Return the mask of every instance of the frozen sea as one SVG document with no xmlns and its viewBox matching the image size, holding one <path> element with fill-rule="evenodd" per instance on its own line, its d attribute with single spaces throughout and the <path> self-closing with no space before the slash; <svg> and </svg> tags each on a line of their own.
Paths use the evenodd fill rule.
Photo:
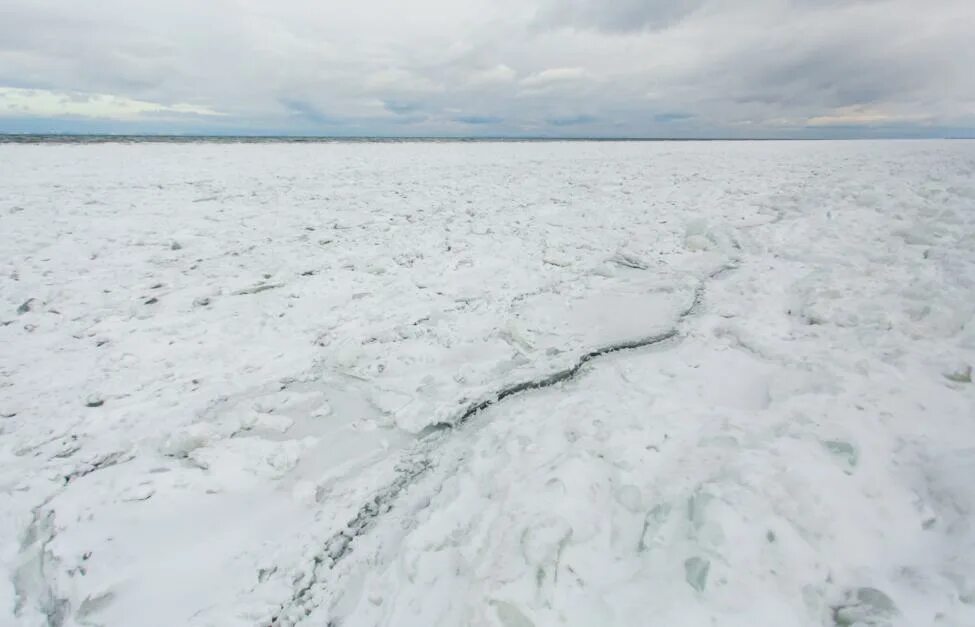
<svg viewBox="0 0 975 627">
<path fill-rule="evenodd" d="M 975 141 L 825 142 L 564 142 L 96 143 L 0 144 L 0 625 L 456 627 L 641 626 L 972 626 L 975 617 Z"/>
</svg>

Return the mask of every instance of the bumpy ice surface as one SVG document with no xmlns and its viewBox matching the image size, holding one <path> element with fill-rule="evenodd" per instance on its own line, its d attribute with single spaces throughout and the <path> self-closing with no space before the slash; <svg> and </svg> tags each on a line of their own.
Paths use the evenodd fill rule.
<svg viewBox="0 0 975 627">
<path fill-rule="evenodd" d="M 975 625 L 975 144 L 960 142 L 739 143 L 347 144 L 0 146 L 0 566 L 0 625 L 494 625 Z"/>
</svg>

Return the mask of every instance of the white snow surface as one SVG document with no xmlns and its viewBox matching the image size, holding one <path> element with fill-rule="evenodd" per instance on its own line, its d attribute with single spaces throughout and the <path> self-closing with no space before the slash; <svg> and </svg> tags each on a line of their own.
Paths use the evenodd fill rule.
<svg viewBox="0 0 975 627">
<path fill-rule="evenodd" d="M 129 144 L 0 146 L 0 625 L 60 625 L 623 626 L 975 625 L 975 143 L 942 141 L 874 142 Z"/>
</svg>

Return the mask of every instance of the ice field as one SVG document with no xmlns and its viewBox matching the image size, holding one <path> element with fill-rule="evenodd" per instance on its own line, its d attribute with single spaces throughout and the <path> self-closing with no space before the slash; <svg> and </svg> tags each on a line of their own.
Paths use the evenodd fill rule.
<svg viewBox="0 0 975 627">
<path fill-rule="evenodd" d="M 0 625 L 449 627 L 682 626 L 975 626 L 975 143 L 962 141 L 813 142 L 524 142 L 0 145 L 0 621 Z"/>
</svg>

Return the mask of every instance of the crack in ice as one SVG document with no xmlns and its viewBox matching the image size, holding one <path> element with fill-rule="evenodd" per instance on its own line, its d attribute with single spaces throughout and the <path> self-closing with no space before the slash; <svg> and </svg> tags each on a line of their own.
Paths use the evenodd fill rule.
<svg viewBox="0 0 975 627">
<path fill-rule="evenodd" d="M 307 607 L 308 596 L 319 581 L 318 570 L 323 567 L 330 569 L 353 551 L 352 541 L 370 531 L 380 516 L 392 510 L 396 499 L 420 477 L 437 465 L 429 457 L 447 435 L 457 431 L 481 412 L 512 396 L 529 391 L 547 388 L 574 379 L 588 363 L 600 357 L 615 353 L 658 345 L 678 337 L 681 323 L 699 311 L 708 282 L 738 267 L 736 262 L 724 264 L 709 274 L 696 285 L 691 304 L 679 314 L 672 328 L 658 334 L 611 344 L 590 351 L 580 356 L 574 365 L 543 377 L 520 382 L 505 387 L 489 397 L 471 405 L 452 421 L 436 423 L 421 431 L 416 449 L 407 460 L 396 466 L 397 477 L 360 507 L 343 529 L 333 534 L 324 544 L 321 552 L 313 557 L 311 573 L 306 582 L 293 593 L 289 603 L 284 603 L 269 624 L 275 627 L 292 624 L 289 608 L 298 608 L 303 616 L 308 616 L 313 608 Z"/>
</svg>

